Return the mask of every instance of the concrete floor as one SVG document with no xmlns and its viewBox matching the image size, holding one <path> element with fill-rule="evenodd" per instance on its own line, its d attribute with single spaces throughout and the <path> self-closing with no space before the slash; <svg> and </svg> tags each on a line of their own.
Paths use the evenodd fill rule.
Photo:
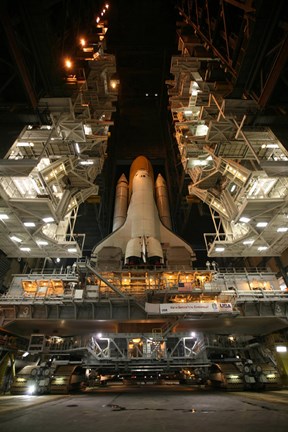
<svg viewBox="0 0 288 432">
<path fill-rule="evenodd" d="M 235 432 L 286 432 L 288 425 L 288 390 L 260 393 L 252 393 L 242 392 L 232 393 L 201 390 L 190 387 L 170 386 L 159 387 L 146 385 L 134 387 L 108 387 L 89 394 L 79 394 L 63 396 L 0 396 L 0 423 L 2 432 L 37 432 L 83 432 L 97 431 L 106 432 L 186 432 L 222 432 L 231 429 Z"/>
</svg>

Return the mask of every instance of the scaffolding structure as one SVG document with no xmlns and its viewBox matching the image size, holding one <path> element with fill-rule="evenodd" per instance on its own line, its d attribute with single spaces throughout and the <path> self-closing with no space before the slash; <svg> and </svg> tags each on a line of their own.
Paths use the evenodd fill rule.
<svg viewBox="0 0 288 432">
<path fill-rule="evenodd" d="M 225 74 L 215 81 L 212 77 L 221 69 L 220 59 L 213 56 L 199 38 L 183 36 L 179 29 L 179 46 L 180 54 L 172 58 L 170 71 L 175 79 L 167 81 L 170 105 L 177 143 L 183 167 L 191 182 L 188 188 L 190 200 L 196 197 L 209 206 L 215 232 L 204 234 L 208 257 L 233 257 L 280 256 L 288 247 L 288 178 L 287 174 L 288 162 L 288 153 L 283 144 L 268 126 L 254 126 L 252 120 L 261 107 L 254 98 L 231 98 L 231 82 L 225 78 Z"/>
</svg>

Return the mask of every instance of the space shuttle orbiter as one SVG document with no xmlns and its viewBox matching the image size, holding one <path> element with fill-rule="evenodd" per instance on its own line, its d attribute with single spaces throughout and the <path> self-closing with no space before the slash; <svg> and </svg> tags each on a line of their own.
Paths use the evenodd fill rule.
<svg viewBox="0 0 288 432">
<path fill-rule="evenodd" d="M 171 222 L 166 183 L 163 177 L 159 173 L 154 185 L 153 169 L 150 162 L 145 156 L 139 156 L 133 162 L 130 168 L 129 183 L 123 173 L 119 179 L 116 188 L 113 224 L 113 232 L 95 246 L 91 258 L 97 265 L 99 269 L 106 270 L 120 268 L 121 264 L 132 266 L 137 265 L 161 265 L 169 267 L 181 266 L 181 268 L 191 267 L 195 255 L 190 245 L 171 231 Z"/>
</svg>

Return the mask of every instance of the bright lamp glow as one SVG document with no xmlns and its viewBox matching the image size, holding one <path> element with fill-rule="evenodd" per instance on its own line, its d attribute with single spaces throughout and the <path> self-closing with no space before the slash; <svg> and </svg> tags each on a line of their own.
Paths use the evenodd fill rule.
<svg viewBox="0 0 288 432">
<path fill-rule="evenodd" d="M 5 220 L 9 219 L 9 216 L 6 214 L 0 214 L 0 220 Z"/>
<path fill-rule="evenodd" d="M 34 143 L 30 142 L 17 142 L 16 146 L 19 147 L 33 147 L 34 145 Z"/>
<path fill-rule="evenodd" d="M 258 251 L 264 251 L 268 249 L 268 247 L 266 246 L 260 246 L 259 248 L 258 246 Z"/>
<path fill-rule="evenodd" d="M 66 59 L 65 62 L 65 66 L 67 69 L 71 69 L 73 65 L 72 61 L 70 59 Z"/>
<path fill-rule="evenodd" d="M 191 165 L 196 166 L 204 166 L 208 165 L 208 164 L 207 160 L 193 159 L 195 160 L 189 159 L 191 161 Z"/>
<path fill-rule="evenodd" d="M 54 222 L 54 219 L 51 217 L 47 217 L 42 219 L 44 221 L 42 222 L 49 223 Z"/>
<path fill-rule="evenodd" d="M 79 162 L 81 163 L 79 164 L 84 165 L 92 165 L 95 163 L 91 160 L 84 160 Z"/>
<path fill-rule="evenodd" d="M 37 244 L 41 246 L 45 246 L 48 245 L 48 242 L 43 240 L 39 240 L 38 242 L 37 240 Z"/>
<path fill-rule="evenodd" d="M 76 253 L 77 252 L 77 248 L 68 248 L 68 252 L 71 253 Z"/>
<path fill-rule="evenodd" d="M 16 242 L 22 243 L 21 242 L 23 241 L 21 239 L 16 236 L 11 236 L 10 239 Z"/>
<path fill-rule="evenodd" d="M 216 247 L 215 250 L 217 252 L 222 252 L 226 249 L 223 247 Z"/>
<path fill-rule="evenodd" d="M 244 216 L 240 218 L 239 221 L 244 223 L 248 223 L 250 220 L 250 218 Z"/>
<path fill-rule="evenodd" d="M 78 143 L 76 141 L 75 146 L 75 148 L 77 153 L 80 153 L 80 148 Z"/>
<path fill-rule="evenodd" d="M 256 225 L 256 227 L 263 227 L 263 228 L 267 226 L 268 224 L 268 222 L 258 222 Z"/>
<path fill-rule="evenodd" d="M 248 240 L 250 239 L 243 241 L 243 244 L 246 245 L 250 245 L 254 243 L 254 240 Z"/>
<path fill-rule="evenodd" d="M 20 250 L 24 252 L 29 252 L 32 250 L 28 247 L 20 247 Z"/>
<path fill-rule="evenodd" d="M 92 127 L 89 125 L 84 124 L 83 126 L 85 135 L 92 135 Z"/>
<path fill-rule="evenodd" d="M 278 345 L 280 346 L 276 346 L 276 351 L 280 353 L 285 353 L 287 352 L 287 348 L 286 346 L 282 346 Z"/>
<path fill-rule="evenodd" d="M 36 386 L 34 385 L 30 385 L 28 388 L 27 393 L 31 395 L 34 393 L 35 393 L 36 389 Z"/>
<path fill-rule="evenodd" d="M 276 144 L 264 144 L 260 147 L 263 148 L 277 148 L 280 147 Z"/>
<path fill-rule="evenodd" d="M 277 232 L 287 232 L 288 230 L 288 228 L 286 227 L 279 227 L 277 230 Z"/>
<path fill-rule="evenodd" d="M 24 222 L 24 226 L 29 227 L 34 227 L 37 225 L 33 222 Z"/>
<path fill-rule="evenodd" d="M 208 126 L 204 124 L 205 125 L 199 125 L 196 127 L 196 131 L 195 135 L 198 136 L 204 136 L 206 135 L 208 130 Z"/>
</svg>

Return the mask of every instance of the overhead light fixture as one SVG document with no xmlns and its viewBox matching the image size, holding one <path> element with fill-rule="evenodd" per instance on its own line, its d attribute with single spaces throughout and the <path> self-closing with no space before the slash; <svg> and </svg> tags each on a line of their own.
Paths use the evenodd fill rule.
<svg viewBox="0 0 288 432">
<path fill-rule="evenodd" d="M 41 246 L 45 246 L 48 245 L 48 242 L 43 240 L 39 240 L 38 242 L 37 240 L 37 244 Z"/>
<path fill-rule="evenodd" d="M 10 235 L 10 239 L 16 242 L 22 243 L 21 242 L 23 241 L 21 239 L 16 236 L 12 235 L 11 237 Z"/>
<path fill-rule="evenodd" d="M 24 222 L 24 226 L 29 227 L 34 227 L 37 225 L 33 222 Z"/>
<path fill-rule="evenodd" d="M 192 114 L 192 110 L 184 110 L 184 114 L 187 115 L 191 115 Z"/>
<path fill-rule="evenodd" d="M 28 252 L 31 251 L 31 248 L 27 247 L 20 247 L 20 250 L 24 252 Z"/>
<path fill-rule="evenodd" d="M 206 160 L 194 159 L 195 160 L 190 159 L 191 163 L 191 165 L 196 166 L 204 166 L 208 165 L 207 158 Z"/>
<path fill-rule="evenodd" d="M 5 220 L 9 219 L 9 216 L 6 214 L 0 214 L 0 220 Z"/>
<path fill-rule="evenodd" d="M 258 246 L 258 251 L 264 251 L 268 249 L 268 247 L 266 246 L 260 246 L 259 248 Z"/>
<path fill-rule="evenodd" d="M 288 231 L 288 227 L 279 227 L 277 230 L 277 232 L 287 232 Z"/>
<path fill-rule="evenodd" d="M 216 247 L 215 250 L 217 252 L 222 252 L 226 249 L 223 247 Z"/>
<path fill-rule="evenodd" d="M 196 96 L 199 92 L 199 89 L 193 88 L 192 89 L 191 94 L 192 96 Z"/>
<path fill-rule="evenodd" d="M 84 165 L 92 165 L 95 163 L 91 160 L 84 160 L 79 162 L 81 163 L 79 164 Z"/>
<path fill-rule="evenodd" d="M 75 148 L 77 153 L 80 153 L 80 148 L 78 143 L 76 141 L 75 146 Z"/>
<path fill-rule="evenodd" d="M 256 225 L 256 227 L 262 227 L 263 228 L 267 226 L 268 224 L 268 222 L 258 222 Z"/>
<path fill-rule="evenodd" d="M 41 219 L 44 221 L 42 222 L 49 223 L 54 222 L 54 218 L 52 217 L 48 217 Z"/>
<path fill-rule="evenodd" d="M 77 252 L 77 248 L 68 248 L 68 252 L 71 253 L 76 253 Z"/>
<path fill-rule="evenodd" d="M 204 136 L 206 135 L 209 128 L 208 127 L 206 124 L 198 124 L 196 128 L 195 136 Z"/>
<path fill-rule="evenodd" d="M 71 69 L 73 65 L 72 61 L 71 60 L 67 58 L 65 61 L 65 66 L 67 69 Z"/>
<path fill-rule="evenodd" d="M 247 217 L 244 216 L 240 218 L 239 221 L 244 223 L 248 223 L 251 219 Z"/>
<path fill-rule="evenodd" d="M 280 353 L 286 353 L 287 351 L 287 347 L 285 346 L 278 345 L 280 346 L 276 346 L 276 351 Z"/>
<path fill-rule="evenodd" d="M 243 244 L 246 245 L 250 245 L 254 243 L 254 240 L 248 240 L 250 239 L 243 241 Z"/>
<path fill-rule="evenodd" d="M 277 148 L 280 147 L 276 144 L 264 144 L 260 147 L 263 148 Z"/>
<path fill-rule="evenodd" d="M 16 146 L 19 147 L 34 147 L 34 143 L 30 142 L 17 142 Z"/>
<path fill-rule="evenodd" d="M 85 135 L 92 135 L 93 133 L 91 125 L 88 124 L 84 124 L 83 126 Z"/>
</svg>

